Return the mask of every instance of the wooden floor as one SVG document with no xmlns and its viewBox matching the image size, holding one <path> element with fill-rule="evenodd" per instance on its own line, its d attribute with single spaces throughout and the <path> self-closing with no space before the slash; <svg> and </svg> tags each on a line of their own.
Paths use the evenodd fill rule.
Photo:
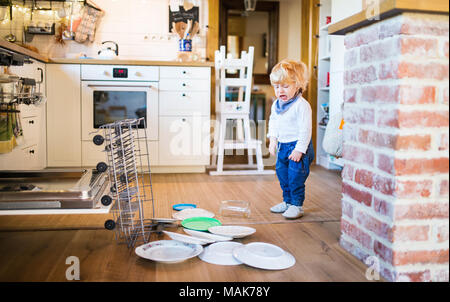
<svg viewBox="0 0 450 302">
<path fill-rule="evenodd" d="M 154 174 L 152 178 L 156 204 L 156 217 L 172 217 L 172 204 L 192 202 L 205 209 L 214 212 L 223 224 L 252 225 L 257 231 L 253 235 L 236 241 L 246 243 L 259 241 L 275 244 L 293 254 L 297 263 L 289 269 L 277 271 L 268 271 L 243 265 L 235 266 L 222 266 L 206 263 L 196 257 L 178 264 L 162 264 L 139 258 L 126 245 L 116 243 L 113 232 L 103 229 L 103 223 L 112 215 L 50 215 L 28 216 L 0 216 L 0 281 L 66 281 L 66 257 L 77 256 L 80 260 L 81 281 L 88 281 L 237 281 L 275 281 L 367 281 L 365 277 L 366 266 L 339 246 L 340 227 L 341 181 L 338 172 L 332 172 L 319 167 L 313 167 L 307 182 L 307 197 L 304 205 L 305 216 L 297 220 L 286 220 L 279 214 L 271 213 L 268 208 L 281 201 L 281 191 L 276 176 L 210 176 L 206 174 Z M 251 218 L 231 218 L 218 216 L 220 200 L 248 200 L 251 204 Z M 165 235 L 152 234 L 151 240 L 170 239 Z M 183 233 L 181 227 L 167 230 Z"/>
</svg>

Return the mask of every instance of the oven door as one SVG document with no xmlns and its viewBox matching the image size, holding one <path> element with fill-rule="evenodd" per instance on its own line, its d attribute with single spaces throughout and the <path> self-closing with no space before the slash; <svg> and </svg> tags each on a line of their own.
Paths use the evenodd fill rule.
<svg viewBox="0 0 450 302">
<path fill-rule="evenodd" d="M 138 133 L 141 138 L 146 134 L 148 140 L 158 140 L 158 82 L 141 82 L 119 81 L 82 81 L 82 140 L 92 140 L 101 125 L 120 120 L 145 117 L 146 125 L 146 129 L 140 129 L 137 131 L 146 131 L 146 133 Z"/>
</svg>

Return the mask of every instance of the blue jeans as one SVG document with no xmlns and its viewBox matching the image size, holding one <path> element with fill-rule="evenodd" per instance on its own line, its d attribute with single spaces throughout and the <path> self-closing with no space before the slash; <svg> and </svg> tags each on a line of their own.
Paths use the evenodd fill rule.
<svg viewBox="0 0 450 302">
<path fill-rule="evenodd" d="M 303 154 L 301 159 L 298 163 L 288 159 L 288 158 L 294 149 L 298 141 L 286 143 L 278 143 L 278 150 L 276 166 L 276 172 L 283 194 L 283 201 L 289 204 L 297 206 L 302 206 L 305 198 L 305 182 L 310 172 L 310 165 L 314 158 L 314 151 L 312 141 L 309 144 L 306 154 Z"/>
</svg>

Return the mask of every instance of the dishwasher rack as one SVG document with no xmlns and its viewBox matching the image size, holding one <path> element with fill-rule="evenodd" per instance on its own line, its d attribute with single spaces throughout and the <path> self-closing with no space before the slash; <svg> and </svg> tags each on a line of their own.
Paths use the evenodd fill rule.
<svg viewBox="0 0 450 302">
<path fill-rule="evenodd" d="M 144 118 L 122 120 L 100 126 L 104 136 L 99 134 L 94 136 L 93 141 L 96 145 L 104 145 L 108 163 L 102 162 L 97 163 L 97 170 L 101 172 L 108 171 L 111 186 L 110 191 L 112 196 L 104 195 L 101 200 L 103 205 L 114 203 L 111 209 L 114 219 L 105 221 L 105 228 L 109 230 L 115 230 L 115 237 L 117 241 L 126 243 L 128 247 L 133 247 L 138 242 L 148 243 L 151 232 L 161 232 L 160 222 L 155 221 L 155 203 L 152 185 L 149 151 Z M 145 217 L 151 211 L 151 218 Z"/>
</svg>

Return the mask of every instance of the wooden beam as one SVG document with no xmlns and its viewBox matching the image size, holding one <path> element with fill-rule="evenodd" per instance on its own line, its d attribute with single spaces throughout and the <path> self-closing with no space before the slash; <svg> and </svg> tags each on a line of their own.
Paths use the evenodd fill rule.
<svg viewBox="0 0 450 302">
<path fill-rule="evenodd" d="M 433 1 L 421 0 L 383 0 L 379 2 L 379 6 L 377 9 L 380 15 L 374 18 L 372 10 L 373 6 L 370 1 L 365 0 L 363 4 L 363 10 L 349 17 L 329 26 L 328 30 L 329 34 L 339 35 L 343 35 L 347 33 L 379 21 L 399 14 L 405 12 L 429 13 L 444 14 L 449 14 L 449 6 L 448 1 L 440 0 Z"/>
<path fill-rule="evenodd" d="M 215 51 L 219 49 L 219 15 L 220 5 L 219 0 L 208 0 L 208 25 L 207 40 L 206 57 L 209 62 L 214 62 L 214 55 Z M 211 97 L 210 101 L 211 115 L 215 115 L 215 73 L 214 68 L 211 68 Z"/>
</svg>

